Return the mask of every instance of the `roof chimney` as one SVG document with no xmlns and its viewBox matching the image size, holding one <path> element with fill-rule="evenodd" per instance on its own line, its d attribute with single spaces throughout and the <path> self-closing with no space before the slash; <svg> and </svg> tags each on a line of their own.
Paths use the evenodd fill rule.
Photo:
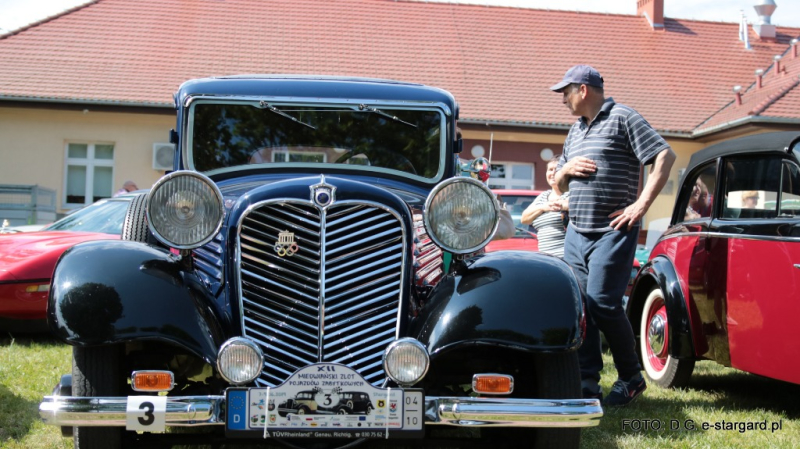
<svg viewBox="0 0 800 449">
<path fill-rule="evenodd" d="M 774 41 L 776 36 L 776 26 L 771 24 L 771 17 L 777 7 L 774 0 L 760 0 L 760 2 L 754 6 L 754 8 L 759 16 L 759 23 L 753 26 L 754 30 L 762 40 L 767 40 Z"/>
<path fill-rule="evenodd" d="M 775 65 L 775 74 L 779 76 L 780 75 L 784 74 L 783 69 L 781 65 L 781 59 L 782 59 L 781 55 L 774 55 L 773 58 Z"/>
<path fill-rule="evenodd" d="M 757 69 L 755 70 L 756 82 L 756 88 L 758 89 L 762 88 L 764 70 L 762 69 Z"/>
<path fill-rule="evenodd" d="M 737 85 L 733 87 L 733 93 L 734 91 L 736 105 L 742 105 L 742 98 L 741 93 L 742 87 L 739 85 Z"/>
<path fill-rule="evenodd" d="M 664 0 L 637 0 L 637 15 L 644 15 L 654 30 L 664 30 L 664 18 L 663 14 L 664 8 Z"/>
<path fill-rule="evenodd" d="M 794 59 L 798 57 L 798 38 L 794 38 L 790 41 L 792 49 L 791 53 L 792 55 L 792 59 Z"/>
</svg>

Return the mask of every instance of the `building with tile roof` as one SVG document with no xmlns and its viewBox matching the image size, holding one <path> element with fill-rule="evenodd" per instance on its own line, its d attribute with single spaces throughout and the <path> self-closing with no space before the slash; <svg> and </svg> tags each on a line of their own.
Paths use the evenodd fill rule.
<svg viewBox="0 0 800 449">
<path fill-rule="evenodd" d="M 544 156 L 559 152 L 573 118 L 561 102 L 561 96 L 548 90 L 573 63 L 594 65 L 606 79 L 606 95 L 637 109 L 667 139 L 679 155 L 671 180 L 673 186 L 691 153 L 711 143 L 749 133 L 800 128 L 797 41 L 800 29 L 767 25 L 747 28 L 747 43 L 740 39 L 740 24 L 664 18 L 662 0 L 639 0 L 637 16 L 400 0 L 97 0 L 0 36 L 0 124 L 6 161 L 0 168 L 3 183 L 38 184 L 57 190 L 62 211 L 93 199 L 109 195 L 129 178 L 146 187 L 164 173 L 153 161 L 154 148 L 164 143 L 175 122 L 172 95 L 181 83 L 191 78 L 246 73 L 289 73 L 377 77 L 422 83 L 450 90 L 460 103 L 466 155 L 485 153 L 498 167 L 495 186 L 546 189 Z M 648 220 L 668 215 L 674 199 L 670 184 L 648 214 Z M 84 157 L 112 145 L 112 158 L 86 164 Z M 754 75 L 756 68 L 764 71 L 759 85 Z M 70 146 L 81 149 L 70 156 Z"/>
</svg>

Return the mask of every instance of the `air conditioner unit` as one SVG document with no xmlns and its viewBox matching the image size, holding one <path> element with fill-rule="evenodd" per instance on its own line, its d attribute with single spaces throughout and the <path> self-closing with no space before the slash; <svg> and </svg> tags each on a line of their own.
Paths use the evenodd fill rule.
<svg viewBox="0 0 800 449">
<path fill-rule="evenodd" d="M 153 146 L 153 151 L 152 166 L 154 170 L 165 171 L 173 169 L 173 161 L 175 152 L 175 148 L 174 144 L 166 143 L 155 143 Z"/>
</svg>

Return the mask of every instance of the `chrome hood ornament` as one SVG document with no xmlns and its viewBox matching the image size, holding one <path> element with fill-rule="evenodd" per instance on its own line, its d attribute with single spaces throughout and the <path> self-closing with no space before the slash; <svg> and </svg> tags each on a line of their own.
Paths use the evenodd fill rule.
<svg viewBox="0 0 800 449">
<path fill-rule="evenodd" d="M 324 175 L 320 175 L 320 183 L 310 186 L 311 192 L 311 199 L 314 204 L 322 208 L 329 206 L 335 202 L 335 195 L 336 187 L 326 183 Z"/>
</svg>

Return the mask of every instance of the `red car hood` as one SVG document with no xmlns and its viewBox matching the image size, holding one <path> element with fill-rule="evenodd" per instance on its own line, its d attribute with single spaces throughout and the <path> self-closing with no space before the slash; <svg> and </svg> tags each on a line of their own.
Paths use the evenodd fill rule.
<svg viewBox="0 0 800 449">
<path fill-rule="evenodd" d="M 514 238 L 499 240 L 495 240 L 489 243 L 486 247 L 486 252 L 490 252 L 504 250 L 516 250 L 538 252 L 538 241 L 534 236 L 528 237 L 515 236 Z"/>
<path fill-rule="evenodd" d="M 18 281 L 40 279 L 49 279 L 52 275 L 57 260 L 66 249 L 78 243 L 93 240 L 112 239 L 119 240 L 119 236 L 114 234 L 62 231 L 46 231 L 42 232 L 35 232 L 0 235 L 0 282 L 7 281 Z"/>
</svg>

